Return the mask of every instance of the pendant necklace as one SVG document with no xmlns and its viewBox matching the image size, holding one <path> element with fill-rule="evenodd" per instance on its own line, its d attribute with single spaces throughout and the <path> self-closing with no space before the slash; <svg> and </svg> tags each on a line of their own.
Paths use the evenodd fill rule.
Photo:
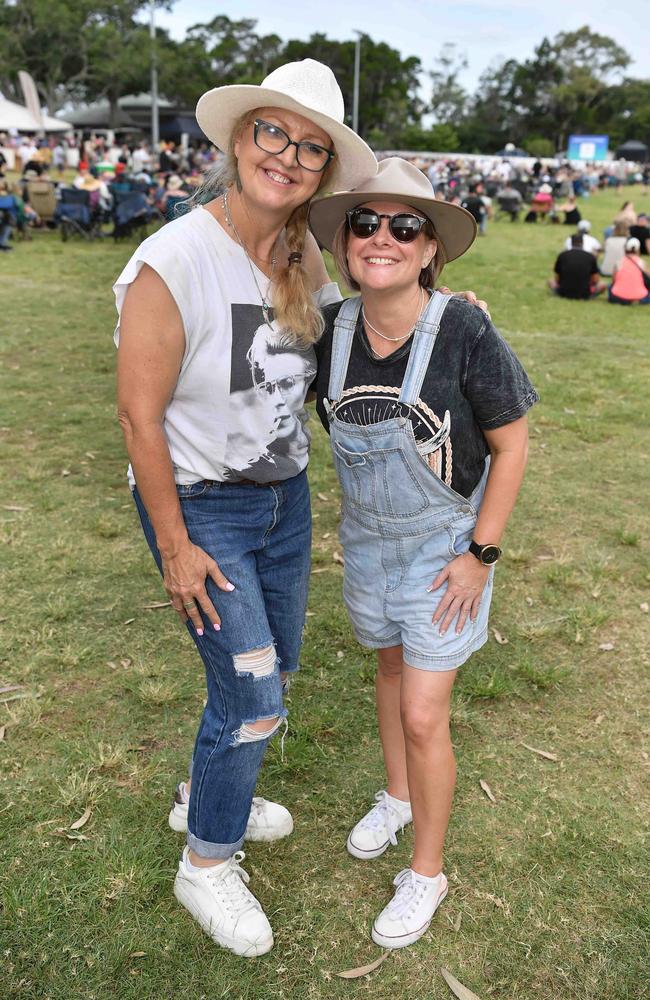
<svg viewBox="0 0 650 1000">
<path fill-rule="evenodd" d="M 369 329 L 383 340 L 394 343 L 398 343 L 407 339 L 412 335 L 422 314 L 424 303 L 425 293 L 423 287 L 420 290 L 420 301 L 418 314 L 415 322 L 409 331 L 401 337 L 390 337 L 383 334 L 369 322 L 362 305 L 361 312 L 363 321 Z"/>
<path fill-rule="evenodd" d="M 265 294 L 262 293 L 259 283 L 257 279 L 251 258 L 246 246 L 239 234 L 230 214 L 228 202 L 228 189 L 225 189 L 222 200 L 225 219 L 227 224 L 233 231 L 237 241 L 243 250 L 250 269 L 253 280 L 261 300 L 261 304 L 264 321 L 271 329 L 273 329 L 269 314 L 272 305 L 267 299 L 272 283 L 276 262 L 275 245 L 271 261 L 271 274 L 269 278 L 269 283 Z"/>
</svg>

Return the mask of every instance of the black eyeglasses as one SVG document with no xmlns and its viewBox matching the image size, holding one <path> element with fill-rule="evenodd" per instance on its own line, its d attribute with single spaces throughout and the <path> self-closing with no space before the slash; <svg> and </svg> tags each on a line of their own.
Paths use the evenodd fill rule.
<svg viewBox="0 0 650 1000">
<path fill-rule="evenodd" d="M 268 153 L 279 154 L 283 152 L 291 145 L 296 146 L 296 158 L 300 166 L 309 171 L 320 172 L 326 168 L 334 156 L 335 152 L 310 141 L 302 141 L 298 142 L 291 140 L 285 131 L 278 126 L 257 118 L 254 122 L 254 142 L 259 148 Z"/>
<path fill-rule="evenodd" d="M 366 239 L 378 232 L 382 219 L 388 219 L 389 232 L 398 242 L 409 243 L 415 240 L 429 220 L 407 212 L 392 215 L 380 214 L 372 210 L 364 208 L 357 208 L 346 211 L 347 222 L 351 233 L 361 239 Z"/>
</svg>

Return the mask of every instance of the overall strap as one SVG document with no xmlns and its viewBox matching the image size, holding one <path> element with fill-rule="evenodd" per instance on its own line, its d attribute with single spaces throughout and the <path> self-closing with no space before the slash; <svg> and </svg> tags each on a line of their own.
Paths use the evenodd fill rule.
<svg viewBox="0 0 650 1000">
<path fill-rule="evenodd" d="M 434 290 L 428 305 L 416 325 L 407 367 L 399 397 L 400 402 L 413 406 L 417 401 L 435 344 L 443 314 L 452 297 Z"/>
<path fill-rule="evenodd" d="M 330 402 L 337 402 L 342 394 L 346 378 L 354 334 L 361 305 L 361 297 L 353 297 L 345 300 L 342 305 L 335 320 L 333 335 L 330 374 L 328 395 Z"/>
</svg>

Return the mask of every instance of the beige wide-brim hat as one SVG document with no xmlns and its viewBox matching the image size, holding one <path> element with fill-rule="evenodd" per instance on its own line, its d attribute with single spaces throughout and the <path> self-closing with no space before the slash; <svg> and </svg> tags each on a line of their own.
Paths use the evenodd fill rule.
<svg viewBox="0 0 650 1000">
<path fill-rule="evenodd" d="M 309 225 L 321 245 L 331 251 L 337 229 L 345 219 L 346 211 L 373 201 L 388 201 L 400 203 L 419 211 L 431 221 L 438 241 L 442 246 L 442 262 L 448 262 L 464 254 L 472 244 L 477 234 L 477 226 L 473 216 L 463 208 L 437 200 L 430 182 L 426 176 L 414 165 L 399 157 L 390 157 L 380 161 L 377 173 L 366 179 L 353 190 L 341 191 L 315 199 L 312 203 L 309 216 Z"/>
<path fill-rule="evenodd" d="M 353 187 L 377 172 L 377 161 L 371 149 L 354 131 L 344 124 L 344 103 L 342 93 L 331 69 L 312 58 L 282 65 L 266 77 L 260 86 L 248 85 L 231 85 L 214 88 L 202 95 L 197 104 L 196 118 L 205 135 L 223 152 L 227 152 L 235 124 L 246 113 L 262 107 L 274 107 L 294 112 L 308 119 L 328 133 L 334 144 L 335 156 L 327 173 L 324 190 Z"/>
</svg>

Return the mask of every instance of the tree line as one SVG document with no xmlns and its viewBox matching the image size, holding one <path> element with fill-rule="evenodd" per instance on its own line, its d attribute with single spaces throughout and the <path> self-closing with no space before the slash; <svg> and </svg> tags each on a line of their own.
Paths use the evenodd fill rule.
<svg viewBox="0 0 650 1000">
<path fill-rule="evenodd" d="M 510 141 L 534 155 L 551 155 L 565 148 L 568 133 L 609 133 L 612 146 L 632 137 L 646 141 L 650 136 L 650 81 L 626 76 L 632 58 L 617 42 L 586 27 L 543 39 L 529 59 L 497 61 L 483 71 L 474 93 L 469 93 L 458 80 L 468 62 L 454 45 L 444 45 L 431 68 L 364 34 L 361 39 L 359 131 L 373 147 L 494 153 Z M 21 68 L 31 73 L 49 113 L 56 113 L 69 104 L 107 99 L 115 117 L 120 96 L 149 89 L 152 44 L 145 16 L 150 5 L 142 0 L 0 0 L 0 89 L 7 97 L 20 100 L 16 75 Z M 233 20 L 223 15 L 189 28 L 184 39 L 176 41 L 158 27 L 155 42 L 160 92 L 170 101 L 192 108 L 201 92 L 219 84 L 260 83 L 264 76 L 284 62 L 311 57 L 330 65 L 340 83 L 350 118 L 352 107 L 355 42 L 330 40 L 325 33 L 315 33 L 306 41 L 258 34 L 255 19 Z M 174 0 L 158 0 L 157 6 L 169 9 Z"/>
</svg>

